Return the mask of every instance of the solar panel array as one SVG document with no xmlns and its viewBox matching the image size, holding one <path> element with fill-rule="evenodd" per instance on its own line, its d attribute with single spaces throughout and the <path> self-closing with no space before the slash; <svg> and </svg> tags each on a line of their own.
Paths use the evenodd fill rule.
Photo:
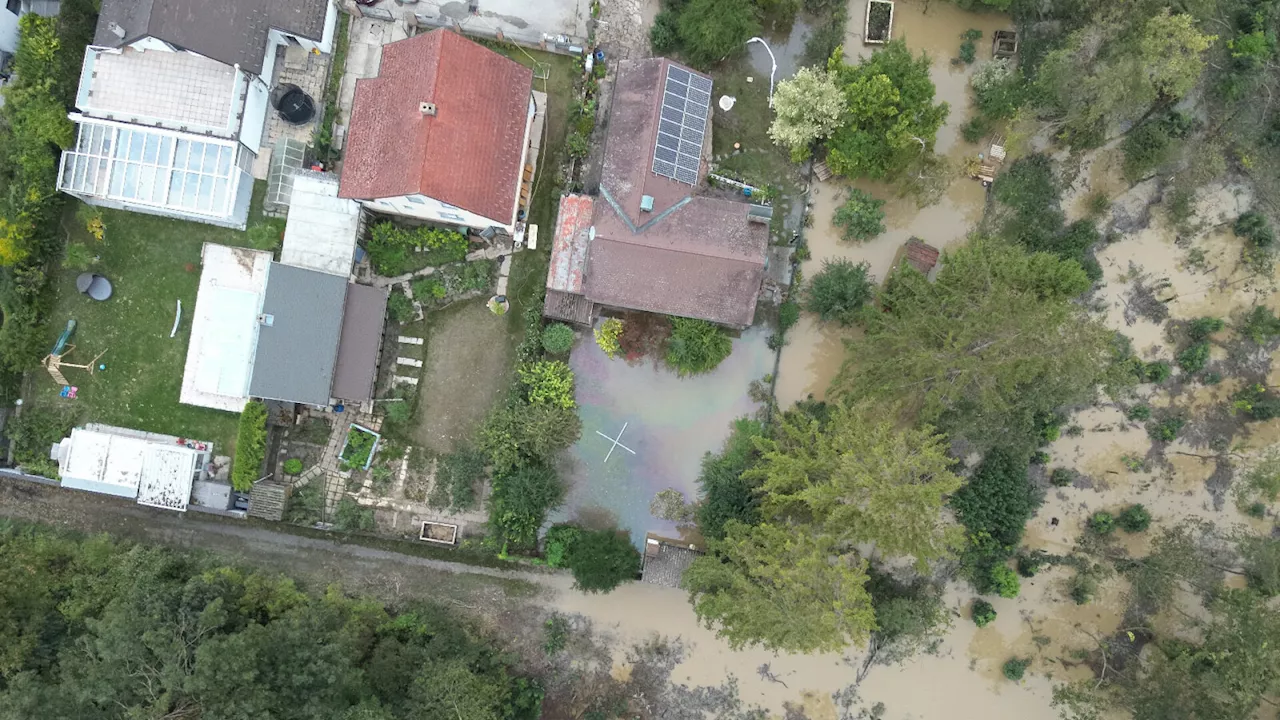
<svg viewBox="0 0 1280 720">
<path fill-rule="evenodd" d="M 669 63 L 665 82 L 663 102 L 653 162 L 653 172 L 691 185 L 697 185 L 701 151 L 708 121 L 712 87 L 712 80 Z"/>
</svg>

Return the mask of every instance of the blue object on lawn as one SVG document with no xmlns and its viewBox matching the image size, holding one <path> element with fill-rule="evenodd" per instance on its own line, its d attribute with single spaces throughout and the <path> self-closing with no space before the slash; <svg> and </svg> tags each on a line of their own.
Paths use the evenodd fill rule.
<svg viewBox="0 0 1280 720">
<path fill-rule="evenodd" d="M 344 412 L 345 408 L 344 404 L 337 404 L 332 407 L 336 413 L 340 413 Z"/>
<path fill-rule="evenodd" d="M 603 62 L 605 58 L 605 54 L 603 50 L 597 49 L 594 54 L 594 58 L 596 62 Z"/>
</svg>

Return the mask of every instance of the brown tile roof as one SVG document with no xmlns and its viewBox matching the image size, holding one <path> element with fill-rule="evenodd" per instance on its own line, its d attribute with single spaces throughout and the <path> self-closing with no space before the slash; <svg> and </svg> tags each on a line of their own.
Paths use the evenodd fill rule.
<svg viewBox="0 0 1280 720">
<path fill-rule="evenodd" d="M 608 134 L 602 172 L 601 185 L 609 189 L 618 204 L 634 225 L 642 225 L 649 216 L 659 214 L 691 194 L 691 186 L 651 172 L 664 89 L 664 83 L 668 66 L 675 65 L 696 74 L 693 70 L 663 58 L 651 58 L 642 60 L 620 62 L 609 117 Z M 702 182 L 708 167 L 707 160 L 711 144 L 710 121 L 708 117 L 698 181 Z M 654 197 L 653 213 L 641 213 L 640 204 L 643 195 Z"/>
<path fill-rule="evenodd" d="M 922 274 L 928 276 L 938 262 L 940 251 L 916 238 L 912 238 L 902 247 L 902 259 Z"/>
<path fill-rule="evenodd" d="M 695 188 L 652 173 L 651 169 L 664 81 L 670 60 L 658 58 L 620 63 L 609 119 L 609 129 L 600 192 L 593 218 L 595 234 L 588 253 L 583 286 L 586 297 L 598 304 L 709 320 L 727 325 L 744 326 L 752 324 L 768 248 L 768 226 L 747 220 L 750 204 L 692 194 Z M 642 195 L 655 197 L 652 211 L 639 210 Z M 711 132 L 704 141 L 704 160 L 699 181 L 704 177 Z"/>
<path fill-rule="evenodd" d="M 689 546 L 668 542 L 651 534 L 646 537 L 646 545 L 643 560 L 642 581 L 649 583 L 675 588 L 681 587 L 683 575 L 698 557 L 702 557 L 703 553 Z"/>
<path fill-rule="evenodd" d="M 444 28 L 383 46 L 379 76 L 357 81 L 339 193 L 340 198 L 375 199 L 420 193 L 504 224 L 513 223 L 532 91 L 532 70 Z M 435 103 L 438 114 L 429 117 L 419 110 L 421 102 Z"/>
<path fill-rule="evenodd" d="M 347 286 L 345 306 L 331 393 L 334 398 L 355 402 L 363 402 L 372 398 L 383 334 L 388 296 L 388 290 L 350 282 Z"/>
<path fill-rule="evenodd" d="M 612 240 L 597 236 L 591 245 L 585 291 L 586 297 L 598 304 L 706 320 L 732 326 L 749 326 L 752 322 L 763 273 L 763 263 L 696 255 Z"/>
</svg>

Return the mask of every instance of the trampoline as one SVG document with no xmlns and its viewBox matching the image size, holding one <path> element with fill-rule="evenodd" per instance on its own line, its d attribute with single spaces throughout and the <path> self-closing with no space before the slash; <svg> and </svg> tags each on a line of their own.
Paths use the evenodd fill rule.
<svg viewBox="0 0 1280 720">
<path fill-rule="evenodd" d="M 76 286 L 78 291 L 97 301 L 105 301 L 111 297 L 113 290 L 112 285 L 106 277 L 95 273 L 82 273 L 77 277 Z"/>
</svg>

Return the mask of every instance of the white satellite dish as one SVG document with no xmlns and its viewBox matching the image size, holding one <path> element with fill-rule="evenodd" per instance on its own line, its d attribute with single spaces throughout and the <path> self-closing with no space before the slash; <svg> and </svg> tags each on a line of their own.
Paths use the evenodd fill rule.
<svg viewBox="0 0 1280 720">
<path fill-rule="evenodd" d="M 736 102 L 736 97 L 724 95 L 718 99 L 718 105 L 721 110 L 726 112 L 732 109 Z"/>
</svg>

